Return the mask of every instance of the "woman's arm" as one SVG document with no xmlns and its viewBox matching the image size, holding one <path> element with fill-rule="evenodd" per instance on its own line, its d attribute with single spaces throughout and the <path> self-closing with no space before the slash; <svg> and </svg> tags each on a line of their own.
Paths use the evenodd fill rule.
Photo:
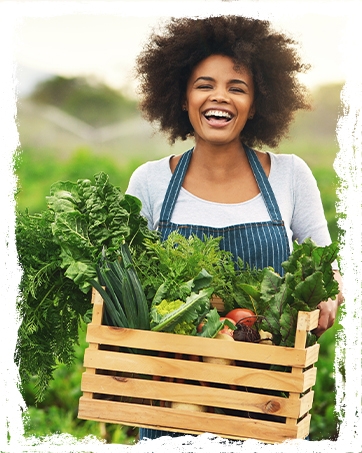
<svg viewBox="0 0 362 453">
<path fill-rule="evenodd" d="M 339 286 L 339 293 L 335 299 L 328 299 L 328 301 L 322 302 L 318 305 L 320 312 L 318 326 L 313 332 L 315 335 L 320 336 L 329 328 L 334 324 L 337 315 L 338 307 L 342 304 L 344 300 L 342 290 L 343 292 L 343 285 L 342 278 L 338 270 L 334 270 L 334 279 L 338 282 Z"/>
</svg>

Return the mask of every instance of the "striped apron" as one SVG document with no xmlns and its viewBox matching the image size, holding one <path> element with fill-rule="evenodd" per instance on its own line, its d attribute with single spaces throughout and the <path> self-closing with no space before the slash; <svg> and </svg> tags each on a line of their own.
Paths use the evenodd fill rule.
<svg viewBox="0 0 362 453">
<path fill-rule="evenodd" d="M 195 235 L 201 239 L 205 236 L 222 237 L 220 247 L 232 253 L 234 257 L 239 257 L 250 266 L 259 269 L 270 266 L 281 275 L 283 274 L 282 262 L 288 259 L 290 252 L 287 234 L 275 196 L 267 177 L 254 151 L 243 144 L 252 170 L 270 217 L 269 221 L 245 223 L 219 228 L 196 225 L 187 225 L 172 223 L 171 218 L 192 154 L 192 149 L 183 154 L 171 178 L 160 213 L 159 230 L 164 241 L 172 231 L 176 230 L 185 237 Z M 154 439 L 166 435 L 177 436 L 182 434 L 144 428 L 140 428 L 140 439 L 147 438 Z"/>
</svg>

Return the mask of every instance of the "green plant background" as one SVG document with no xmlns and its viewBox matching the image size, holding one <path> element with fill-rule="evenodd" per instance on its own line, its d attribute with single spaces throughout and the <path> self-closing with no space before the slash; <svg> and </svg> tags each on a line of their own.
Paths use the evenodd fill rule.
<svg viewBox="0 0 362 453">
<path fill-rule="evenodd" d="M 46 145 L 34 141 L 26 130 L 31 118 L 20 110 L 18 119 L 21 145 L 15 159 L 15 170 L 18 180 L 17 207 L 21 210 L 28 208 L 32 213 L 46 209 L 46 197 L 49 193 L 50 185 L 59 180 L 68 180 L 75 181 L 79 178 L 92 178 L 94 174 L 103 171 L 109 175 L 112 183 L 125 191 L 131 173 L 143 162 L 173 153 L 177 154 L 189 148 L 191 143 L 179 143 L 171 149 L 165 138 L 159 135 L 150 135 L 144 140 L 130 136 L 108 146 L 84 142 L 83 144 L 71 147 L 67 144 L 62 145 L 56 137 Z M 69 433 L 79 438 L 92 434 L 111 443 L 132 444 L 137 438 L 137 428 L 81 420 L 77 419 L 78 401 L 81 394 L 80 388 L 84 350 L 87 345 L 85 341 L 85 324 L 80 325 L 80 344 L 76 346 L 74 362 L 70 368 L 60 364 L 55 371 L 44 401 L 36 405 L 34 383 L 26 384 L 22 390 L 28 409 L 23 419 L 26 435 L 46 436 L 53 433 Z M 312 169 L 318 183 L 332 239 L 336 240 L 341 237 L 337 225 L 335 205 L 338 181 L 333 168 L 333 163 L 338 151 L 338 146 L 335 139 L 335 129 L 339 111 L 339 96 L 341 85 L 324 86 L 313 93 L 315 108 L 312 112 L 299 114 L 290 132 L 290 138 L 283 141 L 276 153 L 295 153 L 304 159 Z M 338 319 L 334 326 L 325 333 L 319 340 L 321 347 L 317 365 L 318 369 L 310 433 L 310 440 L 336 439 L 338 435 L 338 421 L 335 411 L 335 389 L 334 366 L 335 340 L 339 327 Z M 125 102 L 121 118 L 136 117 L 134 102 Z M 76 112 L 74 100 L 72 113 Z M 94 83 L 91 93 L 94 97 Z M 84 102 L 81 96 L 78 104 Z M 108 91 L 105 99 L 109 99 Z"/>
</svg>

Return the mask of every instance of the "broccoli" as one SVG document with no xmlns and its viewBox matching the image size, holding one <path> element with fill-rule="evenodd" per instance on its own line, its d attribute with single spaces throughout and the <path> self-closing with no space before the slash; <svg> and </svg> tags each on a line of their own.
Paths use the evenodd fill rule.
<svg viewBox="0 0 362 453">
<path fill-rule="evenodd" d="M 179 299 L 171 301 L 163 299 L 158 303 L 151 304 L 150 316 L 151 330 L 190 335 L 196 335 L 198 325 L 210 310 L 210 298 L 213 291 L 211 287 L 202 290 L 197 293 L 193 293 L 187 298 L 185 302 Z"/>
<path fill-rule="evenodd" d="M 186 303 L 179 299 L 173 301 L 169 301 L 164 298 L 160 303 L 154 307 L 155 311 L 163 318 L 167 315 L 173 313 L 182 307 L 186 305 Z M 196 326 L 192 322 L 188 321 L 181 321 L 173 325 L 172 329 L 168 331 L 173 333 L 187 335 L 196 335 Z"/>
<path fill-rule="evenodd" d="M 182 306 L 182 305 L 186 303 L 184 302 L 179 299 L 173 301 L 169 301 L 165 299 L 163 299 L 160 304 L 159 304 L 155 307 L 157 311 L 162 317 L 175 310 Z"/>
</svg>

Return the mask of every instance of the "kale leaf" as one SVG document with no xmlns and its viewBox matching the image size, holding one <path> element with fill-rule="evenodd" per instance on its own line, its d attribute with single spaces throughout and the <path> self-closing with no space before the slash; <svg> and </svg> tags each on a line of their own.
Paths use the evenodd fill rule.
<svg viewBox="0 0 362 453">
<path fill-rule="evenodd" d="M 97 278 L 96 266 L 104 249 L 106 258 L 113 261 L 119 256 L 122 243 L 126 242 L 132 247 L 139 247 L 145 238 L 155 239 L 158 233 L 148 230 L 146 219 L 140 214 L 141 208 L 141 202 L 137 198 L 127 194 L 123 194 L 121 190 L 110 183 L 109 177 L 102 172 L 94 176 L 95 181 L 93 185 L 89 179 L 78 180 L 77 183 L 68 182 L 58 182 L 52 185 L 47 199 L 50 210 L 54 212 L 54 220 L 52 224 L 52 229 L 54 240 L 61 248 L 61 267 L 65 269 L 65 275 L 76 282 L 77 286 L 86 294 L 91 288 L 91 280 Z"/>
</svg>

